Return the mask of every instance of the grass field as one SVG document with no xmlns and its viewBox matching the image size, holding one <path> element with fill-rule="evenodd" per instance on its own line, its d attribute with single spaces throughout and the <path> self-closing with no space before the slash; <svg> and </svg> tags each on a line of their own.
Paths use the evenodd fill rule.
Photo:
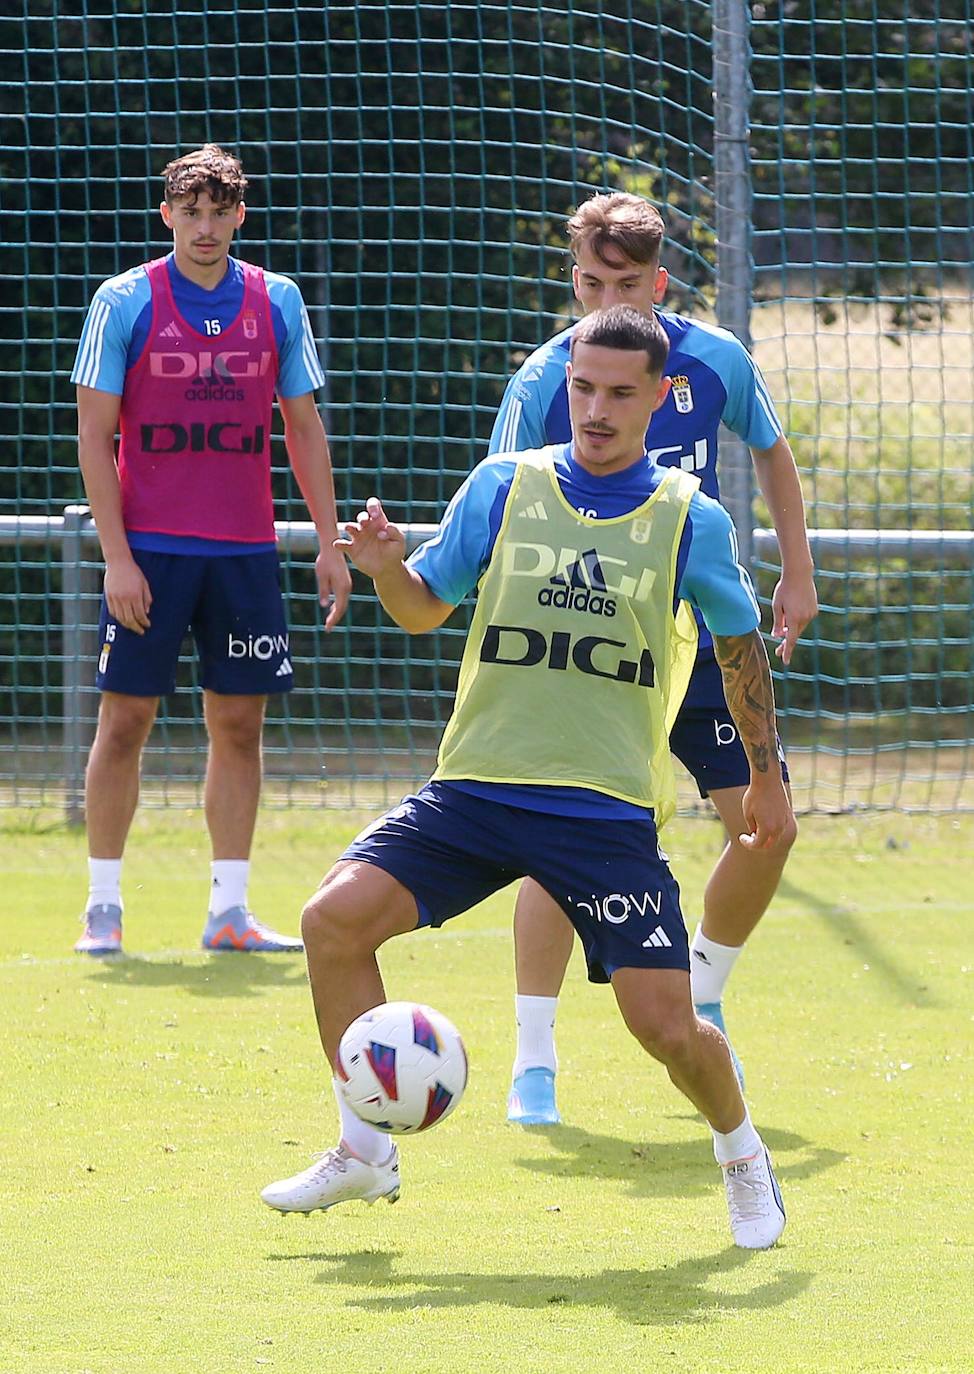
<svg viewBox="0 0 974 1374">
<path fill-rule="evenodd" d="M 138 821 L 126 869 L 128 959 L 105 964 L 70 955 L 83 885 L 83 838 L 31 813 L 7 813 L 0 831 L 6 890 L 0 934 L 0 1004 L 3 1010 L 0 1370 L 26 1374 L 235 1374 L 239 1371 L 513 1371 L 704 1371 L 708 1374 L 970 1371 L 974 1344 L 974 1218 L 969 1159 L 974 1050 L 974 937 L 970 915 L 974 819 L 878 817 L 808 820 L 775 909 L 736 972 L 728 1019 L 748 1073 L 751 1110 L 776 1156 L 790 1224 L 776 1250 L 752 1255 L 733 1249 L 706 1130 L 620 1028 L 607 990 L 588 987 L 575 960 L 559 1019 L 564 1127 L 530 1133 L 505 1125 L 503 1107 L 512 1049 L 509 893 L 442 930 L 399 940 L 383 957 L 389 995 L 430 1001 L 458 1022 L 469 1045 L 472 1077 L 465 1102 L 441 1128 L 404 1148 L 401 1203 L 284 1219 L 261 1206 L 257 1190 L 334 1142 L 333 1109 L 315 1038 L 302 961 L 197 953 L 208 858 L 198 814 L 151 814 Z M 293 930 L 302 901 L 361 818 L 279 812 L 262 818 L 252 895 L 259 912 Z M 713 823 L 680 821 L 667 839 L 692 914 L 719 841 Z"/>
</svg>

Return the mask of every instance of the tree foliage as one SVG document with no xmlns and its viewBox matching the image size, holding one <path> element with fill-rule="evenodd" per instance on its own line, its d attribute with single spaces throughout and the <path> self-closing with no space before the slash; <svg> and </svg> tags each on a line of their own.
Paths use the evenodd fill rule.
<svg viewBox="0 0 974 1374">
<path fill-rule="evenodd" d="M 175 9 L 163 0 L 86 0 L 72 7 L 36 0 L 24 21 L 6 21 L 8 78 L 1 89 L 7 135 L 0 156 L 8 219 L 0 348 L 5 379 L 2 505 L 7 512 L 55 512 L 83 495 L 75 461 L 73 397 L 68 378 L 85 309 L 99 281 L 164 250 L 158 173 L 169 158 L 211 139 L 239 151 L 252 182 L 242 255 L 300 281 L 330 377 L 326 405 L 342 504 L 348 510 L 373 488 L 403 520 L 432 521 L 482 450 L 507 376 L 571 311 L 563 238 L 564 216 L 592 188 L 628 188 L 666 206 L 676 307 L 705 308 L 712 297 L 714 251 L 711 7 L 700 0 L 661 0 L 617 6 L 561 0 L 545 4 L 265 3 L 231 0 Z M 908 277 L 902 308 L 913 318 L 935 263 L 970 259 L 971 140 L 969 31 L 932 0 L 912 4 L 848 0 L 826 20 L 793 1 L 754 7 L 754 252 L 758 263 L 834 263 L 840 288 L 875 298 Z M 42 628 L 52 617 L 55 574 L 14 559 L 0 574 L 23 626 Z M 303 518 L 277 438 L 275 488 L 282 517 Z M 20 695 L 46 678 L 21 652 Z"/>
</svg>

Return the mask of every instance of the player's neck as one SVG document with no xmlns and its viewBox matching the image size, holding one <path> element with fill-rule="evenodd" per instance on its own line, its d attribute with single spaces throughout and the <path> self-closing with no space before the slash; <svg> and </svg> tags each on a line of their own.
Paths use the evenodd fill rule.
<svg viewBox="0 0 974 1374">
<path fill-rule="evenodd" d="M 609 463 L 599 463 L 586 460 L 579 452 L 574 443 L 570 451 L 572 460 L 577 466 L 590 475 L 596 477 L 605 477 L 614 476 L 626 471 L 638 464 L 645 461 L 645 450 L 641 448 L 630 456 L 620 457 Z"/>
<path fill-rule="evenodd" d="M 174 265 L 180 274 L 195 285 L 210 292 L 220 285 L 227 271 L 229 254 L 225 254 L 218 262 L 200 264 L 195 262 L 175 248 L 173 254 Z"/>
</svg>

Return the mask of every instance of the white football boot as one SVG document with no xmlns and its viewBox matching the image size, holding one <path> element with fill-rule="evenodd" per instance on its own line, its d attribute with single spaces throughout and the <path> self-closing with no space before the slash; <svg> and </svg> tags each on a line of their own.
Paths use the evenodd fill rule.
<svg viewBox="0 0 974 1374">
<path fill-rule="evenodd" d="M 722 1166 L 732 1233 L 737 1246 L 747 1249 L 764 1249 L 773 1246 L 780 1236 L 785 1226 L 785 1212 L 769 1154 L 762 1142 L 760 1150 L 750 1157 L 736 1160 Z"/>
<path fill-rule="evenodd" d="M 341 1203 L 360 1199 L 370 1205 L 383 1198 L 392 1203 L 398 1201 L 400 1186 L 398 1150 L 394 1144 L 386 1161 L 377 1165 L 366 1164 L 351 1153 L 342 1140 L 338 1146 L 315 1157 L 315 1163 L 303 1171 L 287 1179 L 268 1185 L 261 1193 L 262 1200 L 270 1207 L 282 1213 L 294 1212 L 305 1213 L 328 1209 Z"/>
</svg>

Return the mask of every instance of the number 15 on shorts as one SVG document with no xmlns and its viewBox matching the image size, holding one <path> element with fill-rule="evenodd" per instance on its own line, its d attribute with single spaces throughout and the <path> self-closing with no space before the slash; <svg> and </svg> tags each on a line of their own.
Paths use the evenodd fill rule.
<svg viewBox="0 0 974 1374">
<path fill-rule="evenodd" d="M 103 675 L 106 671 L 112 645 L 115 639 L 117 628 L 115 624 L 109 623 L 106 628 L 105 633 L 105 640 L 102 646 L 98 664 L 98 672 Z"/>
</svg>

